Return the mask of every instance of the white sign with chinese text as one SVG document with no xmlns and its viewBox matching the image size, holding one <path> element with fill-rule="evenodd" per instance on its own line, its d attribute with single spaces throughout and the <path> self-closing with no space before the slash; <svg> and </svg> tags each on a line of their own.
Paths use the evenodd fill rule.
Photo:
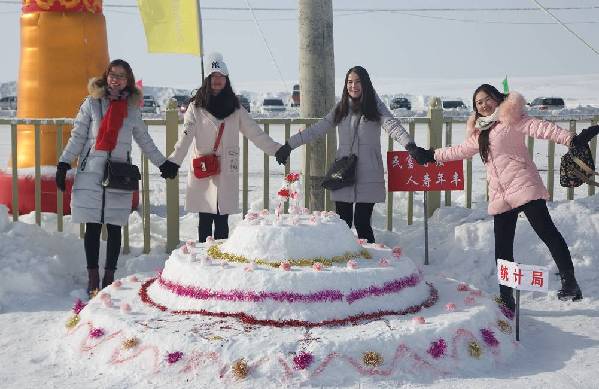
<svg viewBox="0 0 599 389">
<path fill-rule="evenodd" d="M 546 267 L 522 264 L 514 262 L 498 259 L 497 264 L 497 273 L 499 284 L 511 287 L 512 288 L 522 290 L 548 292 L 549 273 L 549 269 Z"/>
</svg>

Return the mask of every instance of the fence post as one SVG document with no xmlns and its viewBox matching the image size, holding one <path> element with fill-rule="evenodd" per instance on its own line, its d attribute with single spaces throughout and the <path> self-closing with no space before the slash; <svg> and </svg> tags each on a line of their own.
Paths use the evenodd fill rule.
<svg viewBox="0 0 599 389">
<path fill-rule="evenodd" d="M 173 179 L 166 180 L 166 194 L 167 226 L 167 231 L 166 252 L 170 254 L 179 244 L 180 240 L 179 229 L 179 175 Z M 171 154 L 178 139 L 178 125 L 179 121 L 177 103 L 175 99 L 170 99 L 167 104 L 167 108 L 165 117 L 166 121 L 165 142 L 165 152 L 166 156 Z M 193 174 L 193 172 L 188 172 L 188 174 Z"/>
<path fill-rule="evenodd" d="M 449 119 L 445 124 L 445 146 L 451 146 L 452 138 L 452 120 L 450 117 Z M 451 191 L 446 189 L 445 194 L 445 206 L 451 207 Z"/>
<path fill-rule="evenodd" d="M 269 167 L 269 155 L 265 153 L 263 155 L 263 167 L 264 171 L 263 176 L 263 208 L 268 210 L 269 206 Z M 264 133 L 269 135 L 269 123 L 264 123 Z"/>
<path fill-rule="evenodd" d="M 17 124 L 11 124 L 11 145 L 12 161 L 11 159 L 12 167 L 12 208 L 13 220 L 14 222 L 18 221 L 19 216 L 18 185 L 18 170 L 17 147 Z"/>
<path fill-rule="evenodd" d="M 34 191 L 35 223 L 39 226 L 41 226 L 41 130 L 40 123 L 36 122 L 34 126 L 34 146 L 35 164 L 34 171 L 35 173 L 34 178 L 35 182 Z"/>
<path fill-rule="evenodd" d="M 248 191 L 249 191 L 248 173 L 249 163 L 249 145 L 247 137 L 243 136 L 243 150 L 242 173 L 242 216 L 246 216 L 244 215 L 247 214 L 249 207 Z"/>
<path fill-rule="evenodd" d="M 290 138 L 290 134 L 291 124 L 290 120 L 286 120 L 285 122 L 284 135 L 284 139 L 286 143 L 289 138 Z M 290 155 L 284 167 L 285 177 L 290 174 L 290 163 L 291 157 Z M 284 213 L 288 213 L 289 205 L 290 201 L 286 201 L 285 203 L 284 201 Z"/>
<path fill-rule="evenodd" d="M 413 213 L 414 197 L 414 193 L 415 192 L 412 191 L 408 192 L 407 211 L 407 224 L 412 226 L 413 222 Z M 414 139 L 415 135 L 415 123 L 413 120 L 409 122 L 409 134 L 411 139 Z"/>
<path fill-rule="evenodd" d="M 429 121 L 427 139 L 428 137 L 428 147 L 431 148 L 436 149 L 442 146 L 443 115 L 443 111 L 441 105 L 441 101 L 439 97 L 433 97 L 429 106 L 428 115 Z M 428 203 L 427 216 L 429 217 L 433 215 L 434 211 L 440 208 L 440 191 L 432 191 L 428 193 Z"/>
</svg>

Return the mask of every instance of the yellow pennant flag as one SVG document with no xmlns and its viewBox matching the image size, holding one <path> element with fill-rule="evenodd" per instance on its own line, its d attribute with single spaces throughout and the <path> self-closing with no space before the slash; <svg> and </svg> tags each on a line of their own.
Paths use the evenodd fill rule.
<svg viewBox="0 0 599 389">
<path fill-rule="evenodd" d="M 137 0 L 144 27 L 149 53 L 180 53 L 201 55 L 199 19 L 198 12 L 198 0 Z"/>
</svg>

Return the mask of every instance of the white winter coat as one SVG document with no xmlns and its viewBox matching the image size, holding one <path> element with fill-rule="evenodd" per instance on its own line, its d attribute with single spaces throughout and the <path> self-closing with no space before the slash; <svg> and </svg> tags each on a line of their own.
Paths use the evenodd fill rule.
<svg viewBox="0 0 599 389">
<path fill-rule="evenodd" d="M 96 87 L 92 78 L 88 87 L 90 94 L 83 102 L 76 117 L 69 141 L 58 161 L 71 164 L 75 159 L 79 159 L 77 170 L 72 191 L 71 204 L 72 221 L 76 223 L 95 223 L 119 225 L 126 225 L 132 208 L 132 192 L 114 189 L 106 188 L 101 185 L 108 152 L 95 150 L 96 139 L 101 121 L 109 106 L 109 102 L 105 97 L 104 88 Z M 119 132 L 116 145 L 111 154 L 111 159 L 115 161 L 126 161 L 131 153 L 132 137 L 154 165 L 158 166 L 167 160 L 153 142 L 142 119 L 139 104 L 142 95 L 138 92 L 129 97 L 128 113 Z"/>
<path fill-rule="evenodd" d="M 168 159 L 180 166 L 193 142 L 193 149 L 191 157 L 187 181 L 185 209 L 190 212 L 200 212 L 217 214 L 217 209 L 221 215 L 239 213 L 239 132 L 243 134 L 259 148 L 270 156 L 274 155 L 281 145 L 268 136 L 248 114 L 246 110 L 242 108 L 237 109 L 223 120 L 219 120 L 203 108 L 197 107 L 192 102 L 185 113 L 183 130 L 173 152 Z M 220 174 L 200 179 L 196 178 L 193 172 L 193 159 L 202 155 L 212 154 L 213 147 L 218 133 L 219 126 L 224 121 L 225 125 L 221 141 L 216 153 L 219 158 L 220 168 Z"/>
</svg>

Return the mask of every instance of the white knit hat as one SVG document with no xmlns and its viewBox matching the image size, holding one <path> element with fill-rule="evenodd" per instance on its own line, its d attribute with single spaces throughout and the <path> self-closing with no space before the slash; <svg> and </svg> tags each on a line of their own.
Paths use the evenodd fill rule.
<svg viewBox="0 0 599 389">
<path fill-rule="evenodd" d="M 207 76 L 215 72 L 218 72 L 225 76 L 229 75 L 226 63 L 224 62 L 221 53 L 214 52 L 206 55 L 206 59 L 205 63 L 207 67 Z"/>
</svg>

